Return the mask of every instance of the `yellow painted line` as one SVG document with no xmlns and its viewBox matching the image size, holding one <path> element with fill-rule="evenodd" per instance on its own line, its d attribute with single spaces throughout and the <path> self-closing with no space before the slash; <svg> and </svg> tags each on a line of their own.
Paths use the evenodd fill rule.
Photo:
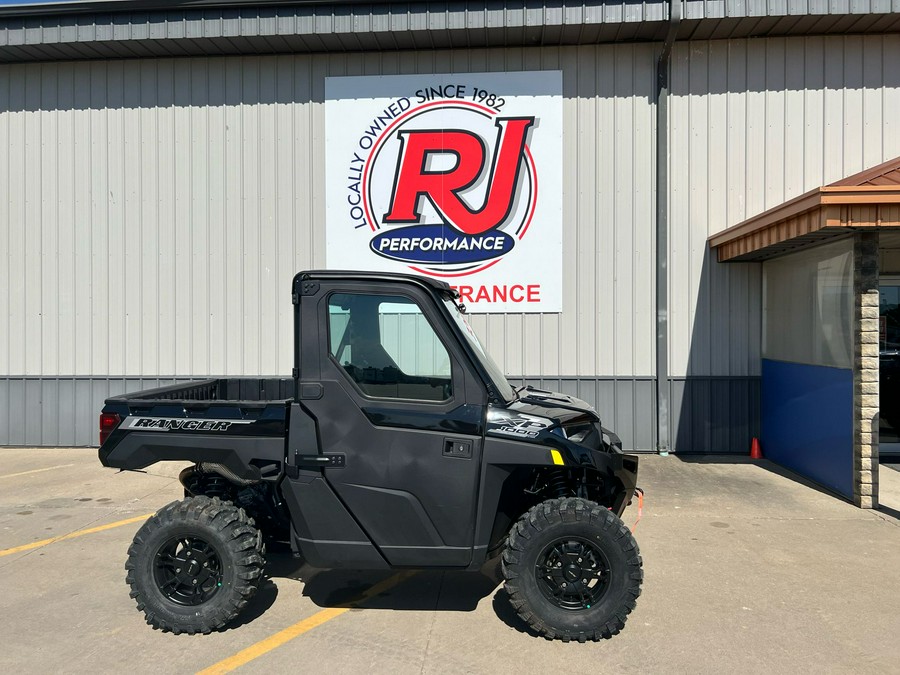
<svg viewBox="0 0 900 675">
<path fill-rule="evenodd" d="M 74 466 L 74 464 L 68 464 L 64 465 L 60 465 L 49 467 L 31 470 L 17 473 L 9 474 L 0 476 L 0 479 L 6 478 L 10 478 L 32 474 L 54 470 L 59 469 L 66 468 Z"/>
<path fill-rule="evenodd" d="M 350 611 L 349 607 L 325 609 L 265 639 L 260 641 L 221 661 L 199 672 L 198 675 L 219 675 L 230 672 L 247 663 L 338 616 Z"/>
<path fill-rule="evenodd" d="M 38 541 L 12 548 L 0 550 L 0 557 L 34 549 L 58 542 L 112 529 L 145 520 L 154 514 L 152 513 L 142 515 L 87 529 L 80 530 L 53 538 Z"/>
<path fill-rule="evenodd" d="M 325 609 L 278 632 L 197 673 L 197 675 L 222 675 L 230 672 L 271 651 L 309 631 L 349 611 L 355 605 L 381 593 L 401 583 L 415 574 L 415 571 L 404 571 L 372 586 L 358 598 L 351 602 L 337 607 Z"/>
<path fill-rule="evenodd" d="M 564 465 L 564 461 L 559 450 L 554 448 L 550 450 L 551 455 L 554 465 Z"/>
</svg>

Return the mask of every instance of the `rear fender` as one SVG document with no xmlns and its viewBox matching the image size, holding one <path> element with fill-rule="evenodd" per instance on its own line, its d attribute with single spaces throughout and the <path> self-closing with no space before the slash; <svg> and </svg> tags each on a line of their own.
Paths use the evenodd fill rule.
<svg viewBox="0 0 900 675">
<path fill-rule="evenodd" d="M 124 432 L 117 430 L 99 450 L 99 459 L 104 466 L 126 470 L 142 469 L 161 461 L 182 461 L 196 463 L 206 462 L 222 464 L 238 477 L 249 480 L 278 477 L 282 474 L 285 449 L 285 440 L 279 437 L 215 436 L 196 434 Z"/>
</svg>

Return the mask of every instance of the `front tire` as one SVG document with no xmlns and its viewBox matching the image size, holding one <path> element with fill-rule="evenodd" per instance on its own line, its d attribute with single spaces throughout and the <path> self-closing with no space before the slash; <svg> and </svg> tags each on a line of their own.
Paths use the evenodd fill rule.
<svg viewBox="0 0 900 675">
<path fill-rule="evenodd" d="M 510 601 L 520 617 L 537 633 L 549 639 L 576 640 L 582 642 L 607 638 L 620 632 L 640 593 L 643 578 L 642 563 L 638 547 L 631 533 L 617 516 L 602 506 L 584 499 L 566 498 L 545 501 L 532 508 L 516 522 L 510 533 L 502 560 L 502 568 Z"/>
<path fill-rule="evenodd" d="M 235 618 L 254 595 L 261 580 L 265 561 L 261 535 L 244 511 L 217 498 L 193 497 L 164 506 L 141 527 L 128 551 L 126 583 L 131 587 L 131 595 L 151 626 L 165 631 L 207 634 L 222 627 Z"/>
</svg>

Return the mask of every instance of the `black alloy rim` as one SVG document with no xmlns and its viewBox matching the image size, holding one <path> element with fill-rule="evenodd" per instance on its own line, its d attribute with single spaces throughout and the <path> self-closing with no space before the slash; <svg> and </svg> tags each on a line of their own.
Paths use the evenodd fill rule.
<svg viewBox="0 0 900 675">
<path fill-rule="evenodd" d="M 157 586 L 165 598 L 177 604 L 185 606 L 197 606 L 210 600 L 222 586 L 222 566 L 220 556 L 214 547 L 203 539 L 196 536 L 179 536 L 170 539 L 162 545 L 155 556 L 154 567 L 154 575 Z"/>
<path fill-rule="evenodd" d="M 578 537 L 564 537 L 554 541 L 545 547 L 539 556 L 535 568 L 536 581 L 543 595 L 556 606 L 566 610 L 575 611 L 587 610 L 596 605 L 608 589 L 610 577 L 610 566 L 605 554 L 591 541 Z"/>
</svg>

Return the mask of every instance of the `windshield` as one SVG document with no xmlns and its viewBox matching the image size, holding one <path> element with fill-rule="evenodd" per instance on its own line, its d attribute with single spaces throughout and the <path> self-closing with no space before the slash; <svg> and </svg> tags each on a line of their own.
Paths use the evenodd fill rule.
<svg viewBox="0 0 900 675">
<path fill-rule="evenodd" d="M 489 355 L 482 345 L 463 314 L 459 310 L 454 302 L 445 299 L 444 302 L 450 314 L 459 327 L 462 334 L 471 347 L 476 357 L 485 369 L 499 396 L 506 401 L 515 400 L 515 392 L 500 368 Z"/>
</svg>

